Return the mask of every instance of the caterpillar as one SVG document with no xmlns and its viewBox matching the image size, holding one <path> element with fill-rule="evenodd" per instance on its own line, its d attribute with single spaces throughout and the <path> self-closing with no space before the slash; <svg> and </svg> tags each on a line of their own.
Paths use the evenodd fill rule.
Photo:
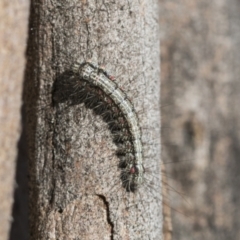
<svg viewBox="0 0 240 240">
<path fill-rule="evenodd" d="M 69 138 L 76 154 L 80 148 L 86 152 L 87 159 L 81 153 L 72 159 L 70 154 L 65 156 L 65 150 L 60 153 L 56 164 L 64 167 L 68 164 L 69 168 L 80 163 L 82 172 L 77 171 L 76 174 L 78 179 L 77 184 L 87 181 L 89 187 L 85 190 L 87 195 L 107 200 L 110 214 L 110 222 L 114 224 L 114 236 L 123 231 L 133 236 L 140 233 L 147 236 L 151 239 L 158 239 L 162 227 L 157 228 L 151 224 L 139 225 L 144 213 L 146 219 L 161 219 L 161 207 L 160 180 L 158 156 L 159 156 L 159 141 L 155 141 L 159 136 L 159 113 L 153 109 L 153 105 L 142 104 L 137 98 L 145 96 L 141 99 L 154 98 L 157 80 L 146 83 L 147 71 L 140 70 L 134 75 L 129 76 L 129 79 L 123 79 L 121 83 L 129 84 L 126 91 L 121 89 L 120 82 L 102 68 L 90 62 L 77 62 L 57 77 L 54 84 L 52 97 L 56 113 L 60 115 L 55 118 L 61 120 L 61 124 L 55 122 L 56 131 L 64 129 L 64 139 Z M 75 199 L 78 188 L 69 195 L 69 199 Z M 119 212 L 129 217 L 119 221 Z M 77 114 L 69 121 L 65 121 L 70 113 L 73 117 L 72 112 Z M 72 138 L 71 131 L 77 132 L 78 137 Z M 138 82 L 138 87 L 135 98 L 135 83 Z M 99 152 L 100 145 L 105 151 Z M 77 197 L 81 198 L 81 191 Z M 134 97 L 133 101 L 128 96 Z M 146 106 L 149 111 L 144 111 Z M 61 152 L 61 147 L 56 149 Z"/>
<path fill-rule="evenodd" d="M 123 187 L 130 192 L 135 192 L 143 182 L 144 169 L 143 164 L 143 150 L 141 136 L 141 131 L 138 118 L 133 105 L 125 93 L 119 88 L 112 75 L 109 75 L 105 70 L 90 62 L 79 63 L 78 62 L 73 65 L 72 70 L 74 74 L 82 80 L 82 93 L 85 95 L 81 97 L 87 103 L 85 104 L 93 105 L 94 110 L 103 112 L 103 108 L 105 117 L 110 124 L 110 128 L 113 133 L 115 141 L 120 147 L 117 153 L 120 159 L 121 177 L 123 183 Z"/>
</svg>

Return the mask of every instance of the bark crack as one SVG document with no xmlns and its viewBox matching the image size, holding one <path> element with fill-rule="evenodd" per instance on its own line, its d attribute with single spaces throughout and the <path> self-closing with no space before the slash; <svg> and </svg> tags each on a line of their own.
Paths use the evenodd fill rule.
<svg viewBox="0 0 240 240">
<path fill-rule="evenodd" d="M 111 228 L 111 234 L 110 239 L 113 240 L 114 226 L 114 224 L 111 219 L 110 215 L 109 202 L 107 201 L 105 196 L 103 195 L 96 194 L 103 202 L 106 207 L 106 213 L 107 221 Z"/>
</svg>

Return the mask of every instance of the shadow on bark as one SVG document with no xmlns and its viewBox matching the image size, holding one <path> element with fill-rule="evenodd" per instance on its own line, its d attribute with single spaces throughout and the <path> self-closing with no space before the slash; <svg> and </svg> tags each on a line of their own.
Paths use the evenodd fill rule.
<svg viewBox="0 0 240 240">
<path fill-rule="evenodd" d="M 16 164 L 15 187 L 14 198 L 14 202 L 12 210 L 12 223 L 10 231 L 10 235 L 9 240 L 19 240 L 17 239 L 25 240 L 29 239 L 29 235 L 28 214 L 28 184 L 27 173 L 28 169 L 27 164 L 27 149 L 25 129 L 25 119 L 24 108 L 23 106 L 21 111 L 22 121 L 22 132 L 18 144 L 18 154 Z"/>
</svg>

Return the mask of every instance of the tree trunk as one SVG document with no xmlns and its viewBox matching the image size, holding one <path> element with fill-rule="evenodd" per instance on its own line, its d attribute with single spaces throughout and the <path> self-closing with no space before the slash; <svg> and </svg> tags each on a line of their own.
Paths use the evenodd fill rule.
<svg viewBox="0 0 240 240">
<path fill-rule="evenodd" d="M 0 50 L 1 48 L 0 57 L 0 180 L 0 235 L 2 240 L 7 239 L 11 222 L 11 211 L 13 200 L 15 166 L 15 162 L 17 154 L 17 142 L 19 137 L 20 127 L 20 116 L 21 98 L 24 66 L 25 60 L 24 54 L 26 43 L 28 12 L 28 1 L 12 1 L 4 0 L 0 2 L 0 21 L 1 25 L 0 30 Z"/>
<path fill-rule="evenodd" d="M 24 92 L 27 115 L 27 123 L 30 158 L 29 166 L 30 180 L 30 229 L 31 239 L 161 239 L 161 226 L 160 161 L 160 152 L 159 141 L 160 131 L 159 102 L 159 46 L 158 23 L 158 8 L 157 1 L 144 2 L 132 1 L 63 1 L 53 0 L 43 2 L 33 1 L 31 8 L 30 27 L 31 31 L 28 48 L 28 61 L 26 75 L 26 86 Z M 144 155 L 144 163 L 146 170 L 144 182 L 137 192 L 127 192 L 120 179 L 119 159 L 116 153 L 117 146 L 113 143 L 113 137 L 106 122 L 90 108 L 78 101 L 72 102 L 71 96 L 78 96 L 79 88 L 69 88 L 72 77 L 71 67 L 77 60 L 84 63 L 87 59 L 104 66 L 116 76 L 116 82 L 123 90 L 131 100 L 137 113 L 142 131 Z M 75 79 L 76 86 L 81 85 L 82 79 Z"/>
<path fill-rule="evenodd" d="M 161 41 L 162 65 L 162 102 L 171 106 L 163 108 L 163 127 L 170 127 L 163 132 L 163 158 L 167 162 L 179 162 L 174 164 L 167 164 L 167 170 L 176 181 L 171 181 L 170 185 L 179 192 L 184 192 L 184 199 L 178 194 L 174 194 L 174 200 L 171 205 L 173 209 L 173 238 L 178 240 L 207 239 L 211 240 L 240 239 L 239 205 L 240 201 L 239 190 L 240 120 L 240 113 L 239 109 L 240 95 L 239 67 L 240 59 L 239 45 L 240 39 L 240 2 L 236 0 L 210 1 L 204 0 L 192 1 L 182 0 L 168 1 L 160 0 L 161 8 L 161 23 L 162 37 Z"/>
</svg>

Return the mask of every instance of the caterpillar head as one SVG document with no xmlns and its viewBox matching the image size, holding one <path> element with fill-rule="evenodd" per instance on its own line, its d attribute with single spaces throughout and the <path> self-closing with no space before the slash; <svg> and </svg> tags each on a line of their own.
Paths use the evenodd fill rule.
<svg viewBox="0 0 240 240">
<path fill-rule="evenodd" d="M 129 192 L 136 192 L 140 185 L 141 186 L 143 182 L 143 179 L 144 169 L 143 165 L 136 164 L 132 163 L 134 164 L 129 164 L 127 168 L 122 172 L 121 178 L 123 183 L 123 187 Z"/>
</svg>

